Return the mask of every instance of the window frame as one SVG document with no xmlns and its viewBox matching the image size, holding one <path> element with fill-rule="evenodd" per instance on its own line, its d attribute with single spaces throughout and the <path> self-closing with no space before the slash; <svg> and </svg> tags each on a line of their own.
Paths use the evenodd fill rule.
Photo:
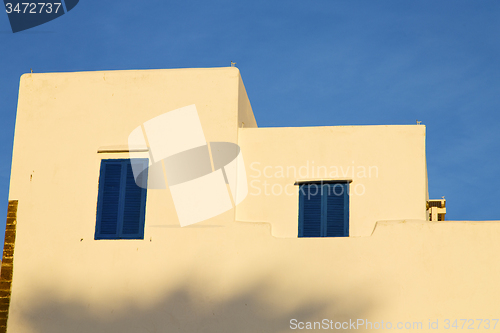
<svg viewBox="0 0 500 333">
<path fill-rule="evenodd" d="M 127 181 L 127 175 L 132 169 L 132 159 L 134 164 L 143 164 L 146 180 L 147 184 L 147 167 L 149 164 L 149 158 L 122 158 L 118 159 L 101 159 L 100 167 L 97 202 L 94 240 L 116 240 L 120 239 L 143 240 L 144 238 L 145 221 L 147 194 L 147 189 L 140 187 L 135 183 L 135 178 L 133 181 L 135 185 L 141 189 L 140 196 L 140 206 L 138 226 L 138 233 L 126 234 L 123 229 L 124 223 L 126 195 L 127 185 L 131 186 Z M 101 232 L 102 226 L 102 217 L 105 194 L 106 167 L 113 164 L 121 166 L 118 200 L 118 206 L 116 226 L 116 230 L 115 234 L 104 234 Z"/>
</svg>

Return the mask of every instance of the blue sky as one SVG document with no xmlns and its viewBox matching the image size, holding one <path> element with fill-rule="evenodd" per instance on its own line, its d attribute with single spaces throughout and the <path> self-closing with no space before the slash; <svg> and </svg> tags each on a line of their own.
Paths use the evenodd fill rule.
<svg viewBox="0 0 500 333">
<path fill-rule="evenodd" d="M 231 60 L 238 63 L 259 126 L 371 125 L 388 124 L 415 124 L 417 119 L 427 126 L 427 156 L 430 198 L 439 198 L 444 195 L 447 199 L 447 220 L 500 220 L 500 178 L 498 174 L 500 156 L 500 2 L 496 0 L 466 1 L 339 1 L 335 0 L 281 1 L 108 1 L 82 0 L 73 10 L 57 19 L 35 28 L 12 34 L 6 14 L 0 14 L 0 228 L 2 245 L 6 213 L 19 78 L 32 68 L 34 72 L 51 72 L 229 66 Z"/>
</svg>

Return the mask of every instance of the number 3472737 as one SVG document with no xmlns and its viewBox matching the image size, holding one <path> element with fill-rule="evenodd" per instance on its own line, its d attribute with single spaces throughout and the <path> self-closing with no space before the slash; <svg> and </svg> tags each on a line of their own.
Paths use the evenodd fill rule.
<svg viewBox="0 0 500 333">
<path fill-rule="evenodd" d="M 40 14 L 45 13 L 49 14 L 53 13 L 57 14 L 61 7 L 61 3 L 54 3 L 48 2 L 50 3 L 18 3 L 14 4 L 10 3 L 6 3 L 6 12 L 9 14 L 13 13 L 24 14 Z"/>
</svg>

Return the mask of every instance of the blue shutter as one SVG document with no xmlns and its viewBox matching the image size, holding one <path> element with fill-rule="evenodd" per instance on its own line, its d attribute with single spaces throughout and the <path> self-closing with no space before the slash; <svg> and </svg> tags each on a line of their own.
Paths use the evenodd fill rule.
<svg viewBox="0 0 500 333">
<path fill-rule="evenodd" d="M 339 183 L 335 184 L 327 184 L 327 190 L 325 190 L 327 210 L 326 217 L 326 237 L 339 237 L 348 236 L 348 232 L 345 227 L 346 222 L 348 226 L 348 212 L 346 215 L 346 208 L 348 208 L 348 202 L 346 203 L 346 198 L 348 197 L 347 188 L 348 184 L 342 184 Z"/>
<path fill-rule="evenodd" d="M 322 202 L 321 189 L 320 185 L 310 184 L 300 186 L 299 196 L 299 201 L 301 212 L 299 220 L 299 237 L 321 237 Z"/>
<path fill-rule="evenodd" d="M 120 191 L 121 171 L 121 163 L 115 163 L 103 161 L 101 163 L 99 183 L 97 215 L 96 232 L 95 239 L 109 238 L 117 235 Z"/>
<path fill-rule="evenodd" d="M 101 161 L 96 223 L 95 239 L 118 239 L 122 238 L 133 239 L 143 239 L 144 235 L 145 207 L 146 201 L 146 190 L 136 185 L 133 174 L 131 164 L 129 159 L 109 159 Z M 148 159 L 138 159 L 133 162 L 143 163 L 148 164 Z M 147 184 L 147 167 L 144 176 Z"/>
<path fill-rule="evenodd" d="M 144 229 L 145 208 L 146 198 L 146 189 L 138 186 L 135 181 L 130 161 L 126 162 L 125 175 L 124 207 L 121 237 L 124 238 L 143 239 Z M 147 169 L 146 167 L 142 177 L 146 177 L 142 179 L 147 179 Z"/>
</svg>

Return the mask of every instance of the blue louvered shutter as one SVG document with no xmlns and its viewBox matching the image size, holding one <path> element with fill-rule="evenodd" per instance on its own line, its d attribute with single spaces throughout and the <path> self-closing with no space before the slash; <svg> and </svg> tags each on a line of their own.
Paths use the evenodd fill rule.
<svg viewBox="0 0 500 333">
<path fill-rule="evenodd" d="M 103 160 L 101 163 L 99 183 L 96 231 L 96 239 L 101 238 L 112 238 L 117 235 L 118 227 L 119 201 L 120 195 L 121 173 L 121 163 L 106 163 Z"/>
<path fill-rule="evenodd" d="M 137 186 L 134 179 L 130 159 L 109 159 L 101 161 L 96 223 L 95 239 L 143 239 L 144 235 L 145 210 L 146 200 L 146 189 Z M 133 163 L 148 163 L 148 159 L 135 159 Z M 145 170 L 146 174 L 142 176 L 147 178 L 147 168 Z"/>
<path fill-rule="evenodd" d="M 326 237 L 341 237 L 348 236 L 348 201 L 345 199 L 348 199 L 348 184 L 342 184 L 338 183 L 336 184 L 328 184 L 324 186 L 326 187 L 325 194 L 327 207 L 326 212 Z"/>
<path fill-rule="evenodd" d="M 140 187 L 136 184 L 130 162 L 127 162 L 125 170 L 126 174 L 125 179 L 124 208 L 122 228 L 120 238 L 127 238 L 142 239 L 144 231 L 145 206 L 146 198 L 146 189 Z M 146 167 L 144 172 L 148 172 Z"/>
<path fill-rule="evenodd" d="M 322 224 L 321 223 L 322 200 L 321 191 L 321 186 L 314 184 L 309 184 L 300 186 L 299 195 L 300 195 L 299 202 L 300 206 L 299 229 L 299 237 L 320 237 Z"/>
</svg>

